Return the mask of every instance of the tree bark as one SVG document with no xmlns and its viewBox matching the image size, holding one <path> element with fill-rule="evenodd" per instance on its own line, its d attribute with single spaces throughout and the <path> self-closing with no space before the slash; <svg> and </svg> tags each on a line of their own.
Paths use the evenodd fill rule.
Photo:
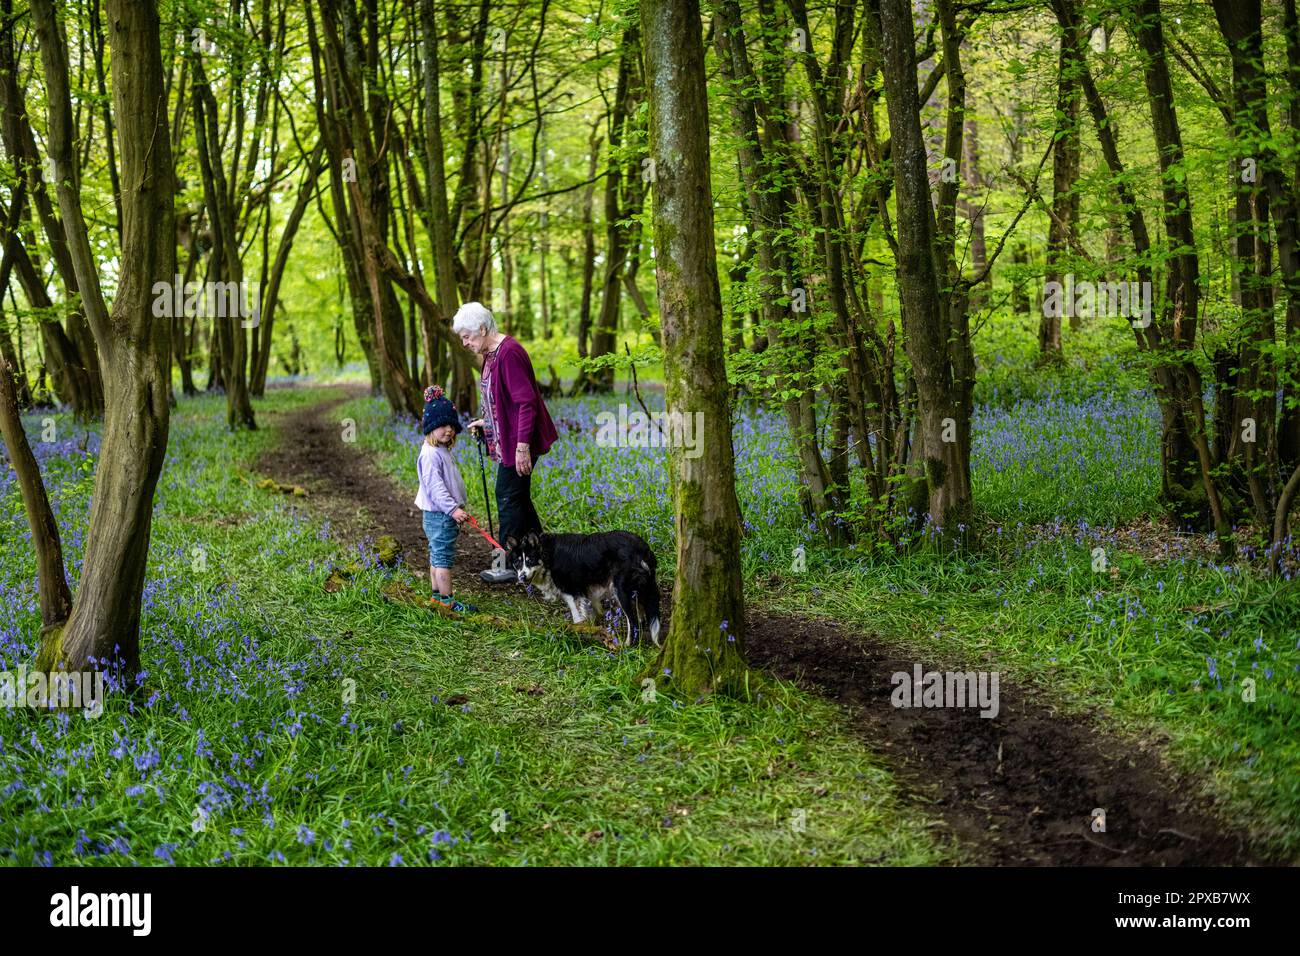
<svg viewBox="0 0 1300 956">
<path fill-rule="evenodd" d="M 883 71 L 891 136 L 898 233 L 897 271 L 906 349 L 917 385 L 917 419 L 913 442 L 912 477 L 916 491 L 909 497 L 926 502 L 932 526 L 948 539 L 957 540 L 969 523 L 972 506 L 968 456 L 965 452 L 961 423 L 969 424 L 970 409 L 960 404 L 961 389 L 949 352 L 949 318 L 939 287 L 940 277 L 937 267 L 938 229 L 931 204 L 925 144 L 922 136 L 911 9 L 906 0 L 881 0 Z M 945 206 L 941 187 L 940 207 Z"/>
<path fill-rule="evenodd" d="M 1243 321 L 1242 334 L 1230 377 L 1232 394 L 1219 396 L 1222 404 L 1231 408 L 1231 418 L 1225 421 L 1220 461 L 1233 464 L 1232 475 L 1240 488 L 1243 474 L 1259 527 L 1270 529 L 1280 468 L 1277 441 L 1277 361 L 1274 326 L 1274 286 L 1270 223 L 1272 199 L 1280 201 L 1276 230 L 1284 286 L 1288 287 L 1288 326 L 1294 311 L 1300 308 L 1300 290 L 1296 282 L 1296 209 L 1271 140 L 1263 62 L 1260 0 L 1240 0 L 1231 4 L 1215 0 L 1214 8 L 1232 63 L 1232 108 L 1228 111 L 1236 144 L 1234 160 L 1230 165 L 1236 204 L 1232 219 L 1233 263 Z M 1242 436 L 1247 417 L 1254 420 L 1254 441 L 1246 442 Z M 1255 164 L 1255 175 L 1247 174 L 1246 164 Z"/>
<path fill-rule="evenodd" d="M 261 323 L 261 346 L 255 355 L 250 387 L 252 395 L 261 397 L 265 392 L 275 315 L 280 289 L 294 240 L 311 197 L 315 192 L 323 158 L 325 141 L 322 137 L 306 161 L 302 179 L 294 205 L 282 230 L 279 245 L 259 311 Z"/>
<path fill-rule="evenodd" d="M 36 461 L 24 432 L 18 410 L 18 395 L 8 357 L 0 355 L 0 433 L 16 475 L 31 533 L 38 569 L 38 595 L 42 618 L 42 635 L 56 632 L 67 622 L 72 603 L 62 556 L 60 535 Z"/>
<path fill-rule="evenodd" d="M 460 303 L 456 279 L 454 245 L 454 229 L 448 205 L 441 104 L 440 57 L 434 0 L 421 0 L 421 23 L 424 45 L 425 144 L 428 182 L 426 192 L 427 216 L 433 253 L 438 303 L 442 312 L 434 321 L 444 322 L 455 313 Z M 449 345 L 452 368 L 451 397 L 459 409 L 471 412 L 478 407 L 477 379 L 471 358 L 465 349 Z"/>
<path fill-rule="evenodd" d="M 1172 379 L 1173 402 L 1183 421 L 1183 433 L 1193 449 L 1220 547 L 1225 556 L 1233 550 L 1231 527 L 1219 497 L 1210 459 L 1201 398 L 1201 375 L 1191 355 L 1197 329 L 1200 281 L 1193 225 L 1191 200 L 1184 169 L 1184 154 L 1166 56 L 1159 0 L 1138 0 L 1134 25 L 1137 41 L 1144 54 L 1143 67 L 1161 172 L 1165 235 L 1172 249 L 1164 265 L 1166 271 L 1164 313 L 1157 322 L 1172 363 L 1166 368 Z M 1188 482 L 1195 481 L 1194 466 L 1172 477 Z"/>
<path fill-rule="evenodd" d="M 1300 156 L 1296 159 L 1289 178 L 1278 159 L 1270 137 L 1264 136 L 1261 145 L 1266 184 L 1273 205 L 1280 264 L 1288 299 L 1285 331 L 1288 348 L 1295 351 L 1300 346 L 1300 220 Z M 1287 55 L 1286 77 L 1287 127 L 1292 130 L 1300 129 L 1300 29 L 1295 0 L 1283 0 L 1283 25 Z M 1284 402 L 1281 412 L 1278 439 L 1278 456 L 1283 467 L 1300 466 L 1300 403 Z M 1296 369 L 1293 363 L 1291 370 L 1293 377 Z"/>
<path fill-rule="evenodd" d="M 577 332 L 577 351 L 580 358 L 588 357 L 588 340 L 591 323 L 591 310 L 595 271 L 595 242 L 593 216 L 596 165 L 603 137 L 598 136 L 593 128 L 588 147 L 588 179 L 592 183 L 583 191 L 582 214 L 581 224 L 583 240 L 582 283 Z M 576 382 L 581 383 L 581 375 Z"/>
<path fill-rule="evenodd" d="M 66 627 L 46 639 L 37 663 L 48 669 L 58 662 L 73 670 L 89 669 L 92 657 L 103 667 L 116 664 L 129 684 L 139 675 L 139 628 L 155 487 L 165 454 L 169 420 L 170 322 L 153 316 L 154 284 L 171 282 L 175 273 L 174 182 L 157 9 L 154 4 L 132 0 L 106 0 L 114 113 L 118 120 L 123 189 L 122 271 L 111 314 L 105 312 L 77 196 L 67 181 L 60 181 L 59 197 L 80 289 L 105 367 L 106 406 L 102 446 L 95 481 L 82 576 Z M 54 75 L 66 79 L 66 52 L 51 0 L 34 0 L 33 11 L 45 26 L 41 43 L 48 88 Z M 70 124 L 55 117 L 68 104 L 65 96 L 51 96 L 50 146 L 54 155 L 66 158 L 71 149 Z"/>
<path fill-rule="evenodd" d="M 1185 411 L 1188 404 L 1185 378 L 1179 370 L 1186 357 L 1172 354 L 1188 332 L 1194 332 L 1194 324 L 1185 330 L 1172 322 L 1172 314 L 1157 314 L 1155 309 L 1147 326 L 1131 325 L 1139 349 L 1152 353 L 1151 377 L 1162 418 L 1161 457 L 1162 490 L 1161 501 L 1176 521 L 1202 523 L 1209 494 L 1199 500 L 1194 489 L 1204 486 L 1200 460 Z M 1140 283 L 1147 286 L 1153 281 L 1151 240 L 1144 213 L 1132 189 L 1121 157 L 1114 125 L 1087 64 L 1080 17 L 1074 0 L 1052 0 L 1052 6 L 1064 37 L 1077 37 L 1076 59 L 1081 87 L 1133 246 L 1134 270 Z M 1172 113 L 1172 103 L 1165 99 L 1152 102 L 1152 110 Z M 1165 85 L 1169 80 L 1162 54 L 1160 58 Z M 1168 118 L 1163 119 L 1163 136 L 1170 136 Z M 1171 273 L 1168 280 L 1181 286 L 1181 282 Z M 1173 173 L 1161 171 L 1168 182 Z M 1163 55 L 1163 37 L 1157 39 Z M 1167 302 L 1166 312 L 1173 313 Z M 1185 224 L 1175 224 L 1176 231 Z"/>
<path fill-rule="evenodd" d="M 795 376 L 809 371 L 799 359 L 800 345 L 782 329 L 788 316 L 780 303 L 787 298 L 783 284 L 782 253 L 777 247 L 784 216 L 773 163 L 760 136 L 756 101 L 770 107 L 759 89 L 748 57 L 739 4 L 734 0 L 724 0 L 718 8 L 715 36 L 722 73 L 733 87 L 729 105 L 740 143 L 736 155 L 754 247 L 755 265 L 761 290 L 760 307 L 769 342 L 780 343 L 794 352 L 781 376 L 779 390 L 788 396 L 782 403 L 791 438 L 795 442 L 800 462 L 804 509 L 828 533 L 834 529 L 832 514 L 843 505 L 819 447 L 815 408 L 806 388 L 801 390 Z M 784 361 L 785 355 L 774 350 L 773 360 Z M 765 112 L 764 125 L 772 124 L 772 116 Z"/>
<path fill-rule="evenodd" d="M 243 315 L 244 275 L 236 228 L 236 214 L 222 160 L 222 149 L 218 129 L 218 106 L 207 79 L 202 60 L 203 54 L 189 46 L 193 79 L 191 90 L 196 149 L 213 238 L 209 277 L 212 282 L 234 284 L 238 306 L 231 310 L 228 297 L 224 299 L 225 305 L 213 319 L 222 329 L 221 348 L 222 376 L 227 398 L 227 422 L 231 429 L 256 429 L 256 423 L 249 392 L 248 357 L 248 342 Z"/>
<path fill-rule="evenodd" d="M 77 296 L 78 288 L 63 224 L 55 212 L 42 176 L 42 163 L 27 110 L 25 93 L 18 81 L 18 68 L 14 45 L 14 30 L 12 26 L 0 32 L 0 134 L 32 201 L 31 205 L 48 238 L 51 256 L 69 299 Z M 40 321 L 42 336 L 47 346 L 56 345 L 48 353 L 56 394 L 70 405 L 78 418 L 85 420 L 102 416 L 104 399 L 101 373 L 93 336 L 82 310 L 70 310 L 66 327 L 52 318 Z M 53 306 L 42 280 L 39 293 L 34 293 L 20 268 L 18 276 L 30 303 L 37 308 Z M 3 0 L 0 4 L 0 15 L 7 22 L 12 22 L 12 0 Z M 9 230 L 17 231 L 21 216 L 10 216 Z M 57 84 L 47 95 L 56 96 L 66 92 L 66 82 L 61 89 Z"/>
<path fill-rule="evenodd" d="M 344 155 L 347 135 L 340 117 L 340 96 L 337 83 L 318 40 L 311 5 L 306 5 L 305 11 L 313 75 L 313 88 L 319 92 L 315 100 L 319 130 L 327 144 L 331 203 L 333 208 L 338 242 L 354 329 L 367 364 L 372 392 L 380 392 L 382 377 L 374 343 L 373 314 L 361 263 L 364 259 L 355 216 L 351 209 L 347 183 L 356 177 L 355 158 Z"/>
<path fill-rule="evenodd" d="M 683 448 L 672 449 L 677 565 L 670 629 L 650 675 L 689 695 L 713 692 L 741 695 L 748 691 L 748 673 L 744 659 L 744 607 L 740 566 L 740 515 L 736 492 L 721 307 L 714 243 L 707 92 L 700 14 L 696 0 L 667 3 L 642 0 L 641 11 L 650 117 L 650 153 L 656 164 L 654 191 L 657 287 L 663 333 L 667 410 L 703 420 L 703 435 L 697 434 L 699 457 L 688 457 Z"/>
<path fill-rule="evenodd" d="M 618 154 L 628 124 L 643 92 L 639 74 L 637 52 L 641 44 L 638 28 L 631 25 L 624 30 L 614 105 L 610 117 L 608 159 L 605 185 L 604 208 L 606 247 L 601 305 L 592 333 L 589 356 L 593 358 L 614 354 L 623 292 L 622 276 L 627 256 L 627 227 L 622 221 L 632 212 L 632 196 L 644 195 L 633 183 L 644 174 L 646 168 L 638 164 L 627 164 Z M 587 391 L 606 392 L 613 388 L 614 368 L 612 364 L 583 376 Z"/>
<path fill-rule="evenodd" d="M 341 159 L 355 164 L 356 176 L 346 182 L 363 257 L 361 263 L 370 301 L 375 346 L 382 387 L 394 414 L 419 417 L 422 407 L 418 388 L 407 372 L 404 344 L 404 318 L 389 275 L 382 266 L 386 258 L 390 198 L 387 167 L 390 138 L 383 134 L 387 120 L 387 100 L 378 82 L 377 11 L 368 7 L 368 29 L 363 29 L 350 0 L 329 0 L 320 4 L 326 68 L 341 92 L 339 103 L 342 119 L 339 128 L 344 134 Z"/>
<path fill-rule="evenodd" d="M 1054 148 L 1052 214 L 1050 218 L 1047 248 L 1047 281 L 1064 284 L 1066 280 L 1062 260 L 1068 258 L 1073 242 L 1078 214 L 1078 197 L 1074 190 L 1079 168 L 1079 88 L 1076 60 L 1079 37 L 1067 35 L 1063 30 L 1059 45 L 1057 110 L 1060 133 Z M 1062 358 L 1061 319 L 1059 314 L 1048 315 L 1052 310 L 1044 310 L 1039 326 L 1039 358 L 1041 362 L 1057 363 Z M 1082 322 L 1072 311 L 1070 319 L 1072 329 L 1078 329 Z"/>
</svg>

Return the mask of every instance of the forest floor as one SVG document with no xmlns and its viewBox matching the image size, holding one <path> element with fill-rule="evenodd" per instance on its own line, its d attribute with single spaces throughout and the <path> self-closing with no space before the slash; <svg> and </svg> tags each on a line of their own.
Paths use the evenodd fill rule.
<svg viewBox="0 0 1300 956">
<path fill-rule="evenodd" d="M 897 708 L 891 705 L 891 674 L 940 668 L 935 649 L 852 629 L 830 620 L 782 612 L 752 593 L 747 594 L 746 639 L 750 663 L 838 705 L 863 747 L 884 760 L 906 798 L 924 814 L 941 821 L 954 856 L 983 865 L 1236 865 L 1265 862 L 1246 831 L 1229 821 L 1187 774 L 1173 767 L 1156 740 L 1105 725 L 1096 714 L 1067 712 L 1039 688 L 1001 682 L 999 714 L 983 719 L 976 708 Z M 256 469 L 278 481 L 300 483 L 311 493 L 305 500 L 314 516 L 328 519 L 333 536 L 347 543 L 391 534 L 400 543 L 407 566 L 427 583 L 427 549 L 410 488 L 396 484 L 359 446 L 340 440 L 339 408 L 364 394 L 364 389 L 339 387 L 324 401 L 289 410 L 264 410 L 258 414 L 279 436 L 261 456 Z M 477 580 L 477 571 L 491 564 L 491 545 L 469 531 L 458 542 L 457 595 L 499 615 L 520 602 L 536 603 L 513 585 L 489 586 Z M 948 670 L 989 670 L 999 663 L 989 652 L 979 660 L 954 660 L 950 648 L 941 663 Z M 1105 832 L 1091 829 L 1093 808 L 1105 810 Z M 465 472 L 466 483 L 479 487 L 479 474 Z"/>
</svg>

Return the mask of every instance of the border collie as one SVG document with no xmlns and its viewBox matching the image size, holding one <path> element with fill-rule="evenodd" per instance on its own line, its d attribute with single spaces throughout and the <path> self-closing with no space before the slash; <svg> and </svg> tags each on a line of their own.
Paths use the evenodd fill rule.
<svg viewBox="0 0 1300 956">
<path fill-rule="evenodd" d="M 628 643 L 646 627 L 655 645 L 659 646 L 660 595 L 655 575 L 657 562 L 652 550 L 642 538 L 630 532 L 612 531 L 593 534 L 528 534 L 521 540 L 507 538 L 508 564 L 516 572 L 518 583 L 535 585 L 548 601 L 565 600 L 574 623 L 584 623 L 591 609 L 599 619 L 604 613 L 602 601 L 617 601 L 627 623 Z"/>
</svg>

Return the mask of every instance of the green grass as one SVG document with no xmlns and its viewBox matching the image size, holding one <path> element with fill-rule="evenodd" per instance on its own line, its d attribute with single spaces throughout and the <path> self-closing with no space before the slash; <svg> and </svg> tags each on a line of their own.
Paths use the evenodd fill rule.
<svg viewBox="0 0 1300 956">
<path fill-rule="evenodd" d="M 1184 557 L 1144 558 L 1125 537 L 1093 533 L 1011 543 L 976 557 L 943 559 L 923 554 L 883 561 L 811 560 L 807 574 L 786 574 L 767 599 L 778 608 L 826 617 L 877 632 L 938 665 L 993 661 L 1011 679 L 1033 686 L 1068 712 L 1091 712 L 1119 751 L 1133 747 L 1132 733 L 1165 735 L 1177 765 L 1203 778 L 1209 791 L 1225 799 L 1228 814 L 1293 856 L 1300 848 L 1300 605 L 1294 583 L 1274 584 L 1249 573 Z M 1106 550 L 1108 571 L 1093 571 L 1093 548 Z"/>
<path fill-rule="evenodd" d="M 793 456 L 778 419 L 744 409 L 736 415 L 737 486 L 748 525 L 741 556 L 749 601 L 760 606 L 828 617 L 882 636 L 936 663 L 988 661 L 1065 709 L 1100 714 L 1102 730 L 1114 733 L 1116 748 L 1133 747 L 1136 733 L 1168 738 L 1176 764 L 1202 778 L 1237 818 L 1291 855 L 1300 849 L 1300 584 L 1281 588 L 1265 580 L 1258 564 L 1217 565 L 1207 542 L 1174 534 L 1143 517 L 1156 511 L 1159 419 L 1148 394 L 1077 389 L 1069 395 L 1054 391 L 978 413 L 973 475 L 982 534 L 981 554 L 961 557 L 903 552 L 865 540 L 842 552 L 826 546 L 798 512 Z M 598 448 L 592 422 L 600 400 L 551 402 L 553 417 L 577 423 L 538 469 L 533 495 L 548 527 L 559 530 L 623 527 L 645 535 L 661 559 L 661 578 L 672 579 L 674 547 L 666 472 L 659 449 Z M 346 406 L 359 421 L 360 442 L 398 482 L 412 481 L 414 431 L 389 421 L 382 404 L 364 398 Z M 473 450 L 462 449 L 472 508 L 483 507 Z M 806 549 L 806 572 L 792 572 L 797 547 Z M 1093 572 L 1093 550 L 1106 553 L 1107 571 Z M 1255 701 L 1242 700 L 1245 678 L 1255 681 Z M 602 400 L 606 408 L 625 400 L 622 394 Z"/>
<path fill-rule="evenodd" d="M 136 702 L 113 695 L 102 718 L 0 711 L 0 855 L 11 864 L 292 863 L 691 864 L 934 863 L 948 859 L 918 811 L 897 799 L 889 771 L 854 739 L 835 708 L 779 686 L 759 704 L 649 697 L 635 681 L 646 652 L 611 654 L 562 629 L 553 608 L 528 600 L 488 600 L 484 617 L 455 622 L 383 599 L 379 589 L 393 579 L 428 588 L 407 571 L 379 568 L 366 547 L 333 544 L 293 500 L 259 490 L 241 469 L 274 439 L 268 430 L 230 435 L 220 399 L 183 400 L 176 411 L 154 523 L 142 652 L 149 692 Z M 15 619 L 0 644 L 0 666 L 15 667 L 33 657 L 36 623 L 31 549 L 22 540 L 0 563 L 0 585 Z M 73 450 L 47 465 L 72 568 L 78 567 L 90 484 L 87 456 Z M 332 565 L 359 558 L 364 568 L 345 589 L 330 595 L 321 586 Z M 258 409 L 285 410 L 322 399 L 317 390 L 272 391 Z M 0 500 L 5 537 L 21 539 L 25 520 L 12 487 Z M 791 827 L 800 810 L 806 827 Z"/>
<path fill-rule="evenodd" d="M 14 863 L 396 862 L 507 863 L 930 863 L 948 860 L 917 808 L 898 799 L 888 769 L 854 739 L 837 708 L 782 687 L 760 705 L 641 698 L 642 650 L 614 656 L 565 630 L 554 607 L 529 600 L 487 599 L 484 618 L 454 622 L 384 600 L 378 590 L 395 577 L 423 590 L 428 583 L 376 566 L 365 543 L 334 544 L 298 501 L 259 491 L 231 462 L 248 463 L 275 438 L 269 431 L 229 435 L 220 399 L 183 400 L 176 413 L 155 520 L 142 652 L 156 697 L 129 706 L 119 697 L 100 721 L 0 713 L 0 855 Z M 824 616 L 879 634 L 936 666 L 988 662 L 1065 710 L 1090 711 L 1118 750 L 1134 746 L 1134 734 L 1168 736 L 1175 760 L 1228 800 L 1239 821 L 1293 854 L 1300 848 L 1300 721 L 1297 714 L 1300 602 L 1246 566 L 1218 567 L 1191 543 L 1133 521 L 1150 510 L 1150 471 L 1135 453 L 1128 465 L 1110 456 L 1115 447 L 1147 448 L 1141 397 L 1103 402 L 1053 393 L 988 414 L 988 451 L 975 467 L 985 550 L 965 557 L 824 546 L 797 510 L 788 440 L 763 414 L 744 412 L 737 430 L 738 483 L 748 527 L 742 557 L 749 601 L 764 607 Z M 666 476 L 656 450 L 598 448 L 590 422 L 610 400 L 554 402 L 563 446 L 539 467 L 534 496 L 549 525 L 566 530 L 628 526 L 651 539 L 671 580 L 673 548 Z M 0 588 L 12 622 L 0 626 L 0 662 L 9 667 L 32 658 L 37 620 L 24 518 L 14 489 L 0 495 L 0 528 L 20 544 L 0 564 Z M 390 419 L 379 399 L 347 401 L 335 414 L 356 419 L 359 446 L 413 495 L 415 431 Z M 71 443 L 45 462 L 74 572 L 79 563 L 93 463 Z M 349 588 L 329 595 L 320 586 L 333 565 L 360 558 L 366 567 Z M 476 453 L 467 441 L 458 450 L 475 514 L 484 514 Z M 290 410 L 338 393 L 274 390 L 259 409 Z M 1037 468 L 995 467 L 1003 446 L 1032 448 Z M 1111 423 L 1105 427 L 1060 420 L 1061 407 Z M 797 546 L 807 548 L 807 572 L 790 570 Z M 1095 547 L 1106 549 L 1107 571 L 1092 570 Z M 1242 678 L 1255 679 L 1255 701 L 1242 700 Z M 796 810 L 807 811 L 805 833 L 790 828 Z"/>
</svg>

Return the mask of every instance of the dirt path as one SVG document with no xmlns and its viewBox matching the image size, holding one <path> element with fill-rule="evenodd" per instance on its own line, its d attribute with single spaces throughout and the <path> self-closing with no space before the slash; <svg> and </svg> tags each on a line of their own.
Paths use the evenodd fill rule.
<svg viewBox="0 0 1300 956">
<path fill-rule="evenodd" d="M 1229 832 L 1198 793 L 1197 782 L 1180 776 L 1163 761 L 1156 747 L 1108 732 L 1103 723 L 1057 713 L 1019 687 L 1000 682 L 998 716 L 984 719 L 975 708 L 895 708 L 891 702 L 893 673 L 912 673 L 917 657 L 905 657 L 903 649 L 823 621 L 758 615 L 749 620 L 747 647 L 751 663 L 846 706 L 852 725 L 873 748 L 885 754 L 905 788 L 924 800 L 980 862 L 999 865 L 1180 866 L 1242 865 L 1262 862 L 1248 849 L 1246 835 Z M 1096 807 L 1105 811 L 1105 833 L 1092 832 L 1091 814 Z M 969 664 L 970 669 L 990 668 L 987 664 Z"/>
<path fill-rule="evenodd" d="M 337 389 L 340 397 L 289 413 L 258 412 L 282 438 L 257 464 L 265 475 L 303 485 L 311 494 L 309 501 L 313 510 L 329 519 L 336 537 L 351 543 L 389 533 L 399 542 L 406 565 L 428 578 L 428 545 L 414 500 L 416 485 L 399 486 L 372 465 L 362 450 L 341 440 L 342 424 L 334 409 L 366 392 L 363 387 Z M 467 531 L 458 538 L 453 583 L 457 595 L 481 593 L 492 586 L 480 583 L 477 573 L 491 565 L 492 547 L 479 535 Z M 466 482 L 481 480 L 477 474 L 464 474 Z"/>
<path fill-rule="evenodd" d="M 915 659 L 893 644 L 822 621 L 751 611 L 746 615 L 750 663 L 843 705 L 852 727 L 872 750 L 885 755 L 907 796 L 925 803 L 968 856 L 985 865 L 1238 865 L 1262 862 L 1248 847 L 1245 834 L 1230 831 L 1198 793 L 1195 781 L 1177 776 L 1154 748 L 1108 732 L 1102 723 L 1058 714 L 1020 688 L 1001 683 L 997 718 L 981 718 L 976 708 L 895 708 L 890 701 L 894 672 L 912 673 Z M 356 445 L 343 443 L 335 408 L 363 390 L 340 390 L 339 398 L 289 413 L 261 413 L 281 434 L 281 442 L 258 463 L 262 473 L 309 488 L 311 509 L 329 519 L 337 537 L 349 542 L 384 533 L 397 537 L 409 566 L 426 575 L 427 548 L 410 488 L 400 487 L 375 468 Z M 458 541 L 456 593 L 511 592 L 479 583 L 476 572 L 490 564 L 491 547 L 477 535 L 465 534 Z M 1095 807 L 1105 810 L 1105 832 L 1093 832 L 1090 818 Z"/>
</svg>

